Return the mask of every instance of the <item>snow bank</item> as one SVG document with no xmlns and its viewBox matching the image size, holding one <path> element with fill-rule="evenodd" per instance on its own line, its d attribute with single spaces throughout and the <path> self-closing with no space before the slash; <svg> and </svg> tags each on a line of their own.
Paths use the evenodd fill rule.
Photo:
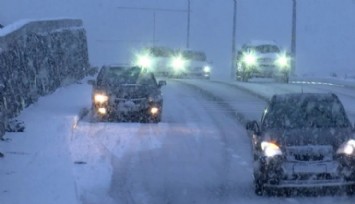
<svg viewBox="0 0 355 204">
<path fill-rule="evenodd" d="M 91 87 L 83 83 L 69 86 L 58 89 L 53 94 L 40 98 L 37 103 L 27 108 L 20 114 L 19 119 L 24 121 L 27 127 L 25 133 L 6 133 L 5 137 L 7 142 L 0 142 L 0 150 L 5 156 L 0 161 L 0 204 L 7 204 L 24 203 L 31 204 L 45 203 L 48 204 L 76 204 L 81 203 L 81 199 L 78 193 L 78 188 L 73 170 L 76 165 L 72 161 L 69 147 L 71 142 L 72 132 L 72 125 L 75 118 L 81 107 L 90 105 Z"/>
</svg>

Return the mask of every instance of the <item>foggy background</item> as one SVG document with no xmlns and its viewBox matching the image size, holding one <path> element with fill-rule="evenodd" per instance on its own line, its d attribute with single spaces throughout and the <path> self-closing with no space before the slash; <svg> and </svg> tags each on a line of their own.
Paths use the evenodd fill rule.
<svg viewBox="0 0 355 204">
<path fill-rule="evenodd" d="M 138 7 L 172 9 L 187 10 L 187 0 L 44 0 L 0 0 L 0 24 L 7 25 L 21 19 L 82 18 L 88 35 L 90 63 L 96 67 L 104 64 L 129 63 L 132 59 L 133 53 L 139 50 L 142 46 L 151 45 L 153 40 L 153 28 L 154 16 L 153 11 L 125 9 L 119 7 Z M 311 75 L 328 76 L 332 73 L 336 73 L 340 76 L 355 75 L 355 0 L 298 0 L 296 75 Z M 209 60 L 213 62 L 212 78 L 225 78 L 229 77 L 231 62 L 231 51 L 233 0 L 191 0 L 191 25 L 190 48 L 196 50 L 202 50 L 206 52 Z M 237 23 L 237 33 L 236 38 L 237 48 L 250 40 L 276 40 L 285 50 L 290 50 L 292 3 L 292 0 L 238 0 Z M 157 11 L 155 15 L 156 23 L 156 45 L 184 48 L 186 44 L 187 12 L 165 12 Z"/>
</svg>

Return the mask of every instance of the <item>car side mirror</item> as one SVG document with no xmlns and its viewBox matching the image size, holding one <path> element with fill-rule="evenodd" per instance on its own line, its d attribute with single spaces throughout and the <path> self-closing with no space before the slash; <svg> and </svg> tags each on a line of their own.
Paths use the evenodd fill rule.
<svg viewBox="0 0 355 204">
<path fill-rule="evenodd" d="M 96 80 L 91 79 L 86 82 L 90 85 L 96 85 Z"/>
<path fill-rule="evenodd" d="M 166 81 L 164 80 L 162 80 L 158 82 L 158 86 L 161 87 L 167 85 Z"/>
<path fill-rule="evenodd" d="M 249 131 L 253 131 L 253 132 L 258 134 L 260 131 L 260 129 L 258 124 L 255 120 L 253 121 L 248 121 L 246 124 L 246 129 Z"/>
</svg>

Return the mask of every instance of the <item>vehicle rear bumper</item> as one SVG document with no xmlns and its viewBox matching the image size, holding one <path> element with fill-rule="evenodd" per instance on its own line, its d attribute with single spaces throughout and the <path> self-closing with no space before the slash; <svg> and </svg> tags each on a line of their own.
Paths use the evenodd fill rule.
<svg viewBox="0 0 355 204">
<path fill-rule="evenodd" d="M 248 69 L 252 77 L 268 78 L 275 77 L 280 77 L 285 75 L 285 72 L 284 72 L 278 67 L 274 65 L 261 65 L 263 66 L 252 67 Z"/>
<path fill-rule="evenodd" d="M 345 166 L 335 160 L 331 161 L 302 162 L 282 162 L 280 167 L 274 166 L 274 167 L 279 169 L 278 173 L 274 173 L 268 174 L 270 180 L 264 185 L 268 187 L 281 188 L 307 188 L 340 187 L 344 186 L 355 185 L 355 174 L 354 169 L 350 166 Z"/>
<path fill-rule="evenodd" d="M 306 180 L 308 181 L 302 180 L 283 180 L 281 181 L 277 184 L 265 184 L 265 187 L 280 188 L 311 188 L 330 187 L 343 187 L 351 185 L 355 185 L 355 181 L 347 181 L 343 179 L 334 179 L 330 180 Z"/>
</svg>

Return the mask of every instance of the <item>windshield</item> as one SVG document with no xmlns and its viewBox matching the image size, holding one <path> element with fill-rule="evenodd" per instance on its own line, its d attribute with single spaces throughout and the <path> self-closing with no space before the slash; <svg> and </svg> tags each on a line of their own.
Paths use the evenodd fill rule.
<svg viewBox="0 0 355 204">
<path fill-rule="evenodd" d="M 205 53 L 196 51 L 183 51 L 183 57 L 186 59 L 191 60 L 202 61 L 206 61 L 206 57 Z"/>
<path fill-rule="evenodd" d="M 142 69 L 137 67 L 133 68 L 111 67 L 107 68 L 103 68 L 101 72 L 99 73 L 98 78 L 98 85 L 118 86 L 123 85 L 135 85 L 152 86 L 156 86 L 156 82 L 154 78 L 151 74 L 140 71 Z"/>
<path fill-rule="evenodd" d="M 262 122 L 264 128 L 299 128 L 297 129 L 306 128 L 342 128 L 347 127 L 350 125 L 342 106 L 336 101 L 332 99 L 314 100 L 307 100 L 299 101 L 290 99 L 270 105 L 264 118 Z"/>
<path fill-rule="evenodd" d="M 355 0 L 0 0 L 0 204 L 324 204 L 355 203 L 355 169 Z"/>
<path fill-rule="evenodd" d="M 160 47 L 150 47 L 152 48 L 148 48 L 148 51 L 152 56 L 157 57 L 170 57 L 174 54 L 174 50 L 170 48 Z"/>
<path fill-rule="evenodd" d="M 280 50 L 277 46 L 273 45 L 258 45 L 260 46 L 250 47 L 247 49 L 250 51 L 252 50 L 257 52 L 260 53 L 279 53 L 280 51 Z"/>
</svg>

